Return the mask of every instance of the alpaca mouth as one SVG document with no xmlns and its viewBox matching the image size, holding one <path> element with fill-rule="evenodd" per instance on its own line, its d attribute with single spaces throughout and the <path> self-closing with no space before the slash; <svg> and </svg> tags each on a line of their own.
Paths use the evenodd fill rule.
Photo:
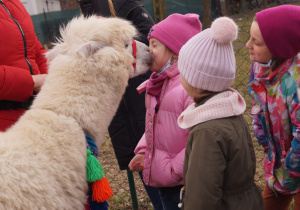
<svg viewBox="0 0 300 210">
<path fill-rule="evenodd" d="M 147 64 L 145 65 L 151 66 L 154 60 L 154 58 L 152 54 L 150 54 L 148 58 L 147 58 L 145 62 Z"/>
</svg>

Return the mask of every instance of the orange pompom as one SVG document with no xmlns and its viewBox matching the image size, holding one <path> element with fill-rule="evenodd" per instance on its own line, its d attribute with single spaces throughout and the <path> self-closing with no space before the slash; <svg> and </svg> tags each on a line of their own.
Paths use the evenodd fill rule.
<svg viewBox="0 0 300 210">
<path fill-rule="evenodd" d="M 113 194 L 113 192 L 106 178 L 104 177 L 100 180 L 95 181 L 97 182 L 93 182 L 92 187 L 93 194 L 92 195 L 92 199 L 93 201 L 102 202 L 109 200 L 109 199 Z"/>
</svg>

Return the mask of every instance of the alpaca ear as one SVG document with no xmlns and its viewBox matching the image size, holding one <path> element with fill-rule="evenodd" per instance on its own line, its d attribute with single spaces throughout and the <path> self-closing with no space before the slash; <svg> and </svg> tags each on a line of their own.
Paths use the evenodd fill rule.
<svg viewBox="0 0 300 210">
<path fill-rule="evenodd" d="M 86 58 L 92 55 L 98 51 L 100 49 L 104 47 L 108 46 L 108 44 L 104 42 L 100 41 L 91 41 L 87 43 L 80 47 L 76 50 L 76 53 L 81 56 Z"/>
</svg>

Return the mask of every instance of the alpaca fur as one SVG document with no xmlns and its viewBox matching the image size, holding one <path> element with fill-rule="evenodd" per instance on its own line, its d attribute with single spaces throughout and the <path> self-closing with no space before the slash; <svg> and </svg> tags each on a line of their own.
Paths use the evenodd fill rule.
<svg viewBox="0 0 300 210">
<path fill-rule="evenodd" d="M 81 16 L 70 21 L 65 28 L 61 29 L 62 38 L 56 43 L 54 47 L 47 55 L 49 62 L 49 73 L 44 84 L 29 110 L 21 117 L 17 123 L 8 130 L 0 134 L 0 209 L 45 209 L 49 210 L 56 209 L 83 209 L 87 198 L 86 161 L 86 143 L 83 130 L 90 135 L 100 147 L 109 125 L 117 109 L 119 103 L 127 85 L 129 78 L 145 72 L 148 70 L 151 59 L 148 48 L 141 43 L 137 43 L 137 69 L 134 70 L 132 64 L 133 60 L 131 43 L 132 38 L 137 34 L 136 30 L 128 21 L 117 18 L 100 18 L 93 16 L 86 18 Z"/>
</svg>

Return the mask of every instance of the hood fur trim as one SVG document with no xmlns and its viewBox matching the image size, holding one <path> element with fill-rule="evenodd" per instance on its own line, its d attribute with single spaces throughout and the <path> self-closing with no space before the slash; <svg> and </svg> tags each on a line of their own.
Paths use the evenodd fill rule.
<svg viewBox="0 0 300 210">
<path fill-rule="evenodd" d="M 184 112 L 182 112 L 178 119 L 178 124 L 181 128 L 189 130 L 194 126 L 200 123 L 215 119 L 223 118 L 240 115 L 246 110 L 246 104 L 244 99 L 235 89 L 230 89 L 229 91 L 223 92 L 215 96 L 210 99 L 204 104 L 197 107 L 195 103 L 191 104 Z"/>
</svg>

